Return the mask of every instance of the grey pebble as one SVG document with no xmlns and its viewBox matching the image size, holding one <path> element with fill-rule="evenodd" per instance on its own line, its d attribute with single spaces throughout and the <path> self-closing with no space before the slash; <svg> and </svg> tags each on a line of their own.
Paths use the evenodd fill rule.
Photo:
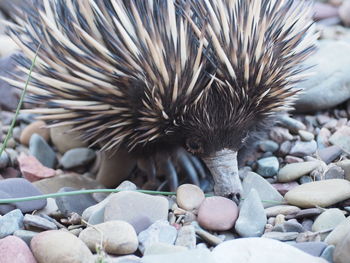
<svg viewBox="0 0 350 263">
<path fill-rule="evenodd" d="M 57 161 L 56 154 L 51 147 L 45 140 L 43 137 L 35 133 L 31 136 L 29 143 L 29 150 L 31 154 L 32 155 L 38 159 L 44 166 L 51 168 L 55 168 Z"/>
<path fill-rule="evenodd" d="M 305 142 L 303 141 L 296 141 L 294 145 L 292 147 L 289 153 L 298 157 L 303 157 L 309 155 L 311 155 L 316 152 L 317 148 L 317 144 L 316 141 L 312 140 L 310 141 Z"/>
<path fill-rule="evenodd" d="M 60 164 L 66 169 L 70 169 L 84 165 L 88 164 L 94 160 L 96 156 L 95 152 L 91 149 L 87 148 L 73 148 L 75 149 L 68 150 L 62 157 L 60 161 Z"/>
<path fill-rule="evenodd" d="M 334 165 L 328 169 L 325 174 L 324 177 L 325 180 L 332 179 L 344 179 L 344 171 L 341 167 Z"/>
<path fill-rule="evenodd" d="M 291 245 L 309 254 L 314 256 L 319 257 L 327 246 L 327 243 L 323 242 L 298 242 L 300 243 L 295 243 Z"/>
<path fill-rule="evenodd" d="M 261 237 L 269 238 L 281 241 L 286 241 L 295 240 L 298 236 L 299 233 L 297 232 L 267 232 Z"/>
<path fill-rule="evenodd" d="M 13 234 L 13 235 L 18 237 L 20 238 L 24 241 L 25 241 L 28 246 L 30 246 L 30 242 L 32 238 L 38 234 L 38 232 L 26 230 L 19 229 L 21 230 L 16 230 Z"/>
<path fill-rule="evenodd" d="M 175 244 L 175 245 L 179 246 L 183 246 L 188 248 L 190 249 L 194 249 L 196 246 L 196 238 L 195 229 L 193 225 L 186 225 L 182 227 L 179 229 L 177 237 Z"/>
<path fill-rule="evenodd" d="M 288 155 L 292 147 L 292 145 L 291 141 L 284 141 L 280 146 L 279 151 L 279 155 L 282 156 Z"/>
<path fill-rule="evenodd" d="M 288 116 L 289 115 L 280 115 L 279 117 L 278 115 L 278 120 L 281 124 L 282 125 L 289 129 L 291 131 L 297 133 L 299 129 L 300 130 L 305 130 L 306 128 L 306 126 L 301 122 Z"/>
<path fill-rule="evenodd" d="M 309 176 L 305 175 L 301 177 L 300 177 L 298 181 L 299 181 L 300 184 L 303 184 L 312 182 L 314 180 Z"/>
<path fill-rule="evenodd" d="M 321 159 L 322 160 L 327 164 L 331 163 L 333 161 L 339 157 L 342 153 L 343 152 L 341 148 L 335 145 L 334 145 L 321 149 L 318 150 L 318 154 Z"/>
<path fill-rule="evenodd" d="M 257 173 L 262 176 L 265 177 L 271 177 L 277 174 L 279 167 L 279 162 L 277 158 L 273 156 L 257 160 L 258 169 L 257 167 Z"/>
<path fill-rule="evenodd" d="M 26 228 L 26 229 L 30 229 L 32 227 L 45 230 L 54 230 L 58 229 L 56 225 L 52 222 L 42 217 L 36 215 L 26 214 L 23 219 L 23 223 Z"/>
<path fill-rule="evenodd" d="M 12 235 L 15 231 L 20 229 L 23 228 L 23 215 L 21 211 L 22 210 L 16 209 L 10 212 L 9 212 L 0 218 L 0 239 L 1 239 L 9 235 Z"/>
<path fill-rule="evenodd" d="M 335 248 L 335 246 L 334 245 L 330 245 L 326 247 L 321 254 L 320 257 L 325 259 L 326 260 L 330 263 L 331 263 L 335 262 L 333 260 L 333 256 Z"/>
<path fill-rule="evenodd" d="M 259 145 L 259 149 L 264 152 L 276 152 L 274 151 L 278 150 L 279 146 L 277 143 L 271 140 L 262 140 L 264 141 L 260 141 L 258 145 Z"/>
<path fill-rule="evenodd" d="M 4 150 L 0 156 L 0 169 L 6 168 L 9 164 L 10 163 L 10 159 L 8 155 Z"/>
</svg>

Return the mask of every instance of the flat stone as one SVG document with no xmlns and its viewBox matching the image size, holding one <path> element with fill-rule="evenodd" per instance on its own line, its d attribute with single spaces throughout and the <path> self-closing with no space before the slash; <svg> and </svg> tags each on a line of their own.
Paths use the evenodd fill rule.
<svg viewBox="0 0 350 263">
<path fill-rule="evenodd" d="M 295 232 L 302 233 L 306 231 L 300 223 L 296 220 L 294 219 L 292 219 L 288 221 L 283 223 L 283 232 Z"/>
<path fill-rule="evenodd" d="M 345 220 L 345 217 L 343 213 L 340 209 L 336 208 L 330 208 L 332 209 L 328 209 L 316 218 L 312 227 L 312 232 L 316 232 L 324 230 L 332 229 L 339 225 L 341 222 Z M 329 233 L 330 232 L 321 234 L 321 237 L 323 241 Z"/>
<path fill-rule="evenodd" d="M 325 241 L 327 244 L 337 246 L 337 244 L 341 242 L 346 237 L 347 233 L 350 233 L 350 217 L 348 216 L 345 220 L 341 221 L 329 234 L 326 238 Z"/>
<path fill-rule="evenodd" d="M 105 221 L 116 220 L 123 220 L 129 222 L 135 229 L 137 234 L 142 231 L 146 229 L 152 224 L 158 220 L 166 220 L 168 216 L 168 202 L 166 198 L 159 196 L 153 196 L 137 192 L 129 191 L 123 191 L 118 193 L 112 194 L 110 199 L 105 208 L 105 212 L 104 217 Z"/>
<path fill-rule="evenodd" d="M 279 205 L 271 207 L 265 209 L 266 216 L 269 217 L 274 217 L 280 214 L 285 215 L 296 214 L 301 210 L 299 207 L 288 205 Z"/>
<path fill-rule="evenodd" d="M 232 228 L 238 216 L 238 207 L 234 202 L 229 199 L 219 196 L 215 196 L 211 197 L 208 197 L 204 200 L 199 208 L 197 222 L 204 228 L 210 230 L 223 231 Z"/>
<path fill-rule="evenodd" d="M 149 255 L 145 256 L 141 259 L 141 263 L 180 263 L 178 262 L 185 263 L 192 263 L 196 262 L 207 263 L 217 263 L 217 262 L 212 255 L 212 254 L 208 249 L 204 249 L 200 248 L 202 249 L 196 249 L 188 250 L 181 252 L 179 252 L 171 253 L 171 255 L 167 254 Z"/>
<path fill-rule="evenodd" d="M 75 131 L 73 132 L 69 130 L 73 128 L 72 126 L 60 126 L 58 127 L 50 128 L 50 134 L 52 142 L 61 154 L 63 154 L 69 150 L 76 148 L 87 147 L 88 143 L 81 140 L 80 136 L 82 135 L 79 132 Z"/>
<path fill-rule="evenodd" d="M 50 136 L 49 131 L 46 127 L 45 129 L 46 123 L 43 121 L 34 121 L 34 122 L 30 124 L 24 128 L 21 134 L 20 139 L 21 144 L 28 146 L 31 136 L 35 133 L 41 136 L 45 141 L 49 141 Z"/>
<path fill-rule="evenodd" d="M 14 198 L 29 197 L 43 194 L 37 188 L 27 180 L 22 178 L 10 178 L 12 179 L 0 180 L 0 198 Z M 20 209 L 24 213 L 30 212 L 41 209 L 46 206 L 47 202 L 45 199 L 41 199 L 37 200 L 12 203 L 11 205 L 0 205 L 0 214 L 5 214 L 10 211 L 16 208 Z"/>
<path fill-rule="evenodd" d="M 316 141 L 312 140 L 310 141 L 305 142 L 303 141 L 296 141 L 294 145 L 292 147 L 289 153 L 289 154 L 294 155 L 298 157 L 302 157 L 314 154 L 315 153 L 317 149 L 317 145 Z"/>
<path fill-rule="evenodd" d="M 262 140 L 264 141 L 260 141 L 258 145 L 259 145 L 259 149 L 264 152 L 274 152 L 278 150 L 279 146 L 277 143 L 271 140 Z"/>
<path fill-rule="evenodd" d="M 297 182 L 293 181 L 294 182 L 282 183 L 275 183 L 271 185 L 280 193 L 280 194 L 284 196 L 287 192 L 299 185 Z"/>
<path fill-rule="evenodd" d="M 341 148 L 335 145 L 334 145 L 332 146 L 331 146 L 321 149 L 318 150 L 318 154 L 322 161 L 323 161 L 327 164 L 331 163 L 333 161 L 339 157 L 342 153 L 343 152 Z"/>
<path fill-rule="evenodd" d="M 310 132 L 303 130 L 299 130 L 298 133 L 303 141 L 311 141 L 313 140 L 315 136 Z"/>
<path fill-rule="evenodd" d="M 23 227 L 23 215 L 19 208 L 8 213 L 1 217 L 0 218 L 0 239 L 13 234 L 16 230 L 18 230 Z"/>
<path fill-rule="evenodd" d="M 296 187 L 287 193 L 285 196 L 286 201 L 290 204 L 305 208 L 313 207 L 318 206 L 322 207 L 326 207 L 347 199 L 350 198 L 350 182 L 346 180 L 340 179 L 332 179 L 326 180 L 313 182 L 304 184 Z"/>
<path fill-rule="evenodd" d="M 238 234 L 243 237 L 258 237 L 262 235 L 264 231 L 265 226 L 267 222 L 267 219 L 265 211 L 260 199 L 259 195 L 255 189 L 252 189 L 241 205 L 240 210 L 239 216 L 235 224 L 235 229 Z"/>
<path fill-rule="evenodd" d="M 329 138 L 329 140 L 332 144 L 337 146 L 341 148 L 344 151 L 349 154 L 350 152 L 350 127 L 348 126 L 344 126 L 340 128 Z"/>
<path fill-rule="evenodd" d="M 293 181 L 299 178 L 304 175 L 308 174 L 312 171 L 320 166 L 322 164 L 318 161 L 307 161 L 309 162 L 298 163 L 294 163 L 285 165 L 284 167 L 280 169 L 278 173 L 277 178 L 279 182 L 288 182 Z"/>
<path fill-rule="evenodd" d="M 196 246 L 196 238 L 195 229 L 193 225 L 187 225 L 183 226 L 179 229 L 177 237 L 174 245 L 186 247 L 189 249 L 194 249 Z"/>
<path fill-rule="evenodd" d="M 16 230 L 13 234 L 13 236 L 15 236 L 21 239 L 29 246 L 30 246 L 31 239 L 39 233 L 37 232 L 26 230 L 18 229 L 20 230 Z"/>
<path fill-rule="evenodd" d="M 251 263 L 255 262 L 264 263 L 293 263 L 297 262 L 320 263 L 327 263 L 326 261 L 320 258 L 314 257 L 294 247 L 282 242 L 276 240 L 264 238 L 242 238 L 224 242 L 213 249 L 212 254 L 216 260 L 216 262 L 225 263 L 239 262 L 240 263 Z"/>
<path fill-rule="evenodd" d="M 177 188 L 176 195 L 176 200 L 179 207 L 186 210 L 190 211 L 193 210 L 197 210 L 205 198 L 204 192 L 197 186 L 192 184 L 183 184 Z"/>
<path fill-rule="evenodd" d="M 320 215 L 322 212 L 323 214 L 323 209 L 319 208 L 307 208 L 309 209 L 304 209 L 297 213 L 295 216 L 296 219 L 307 218 L 314 217 Z"/>
<path fill-rule="evenodd" d="M 340 242 L 338 244 L 335 248 L 334 253 L 333 259 L 335 263 L 347 263 L 349 262 L 350 254 L 350 232 L 348 233 L 347 233 L 344 239 Z"/>
<path fill-rule="evenodd" d="M 42 217 L 36 215 L 26 214 L 23 219 L 23 223 L 26 228 L 29 229 L 30 227 L 34 227 L 39 229 L 48 230 L 56 230 L 57 228 L 57 226 L 52 222 Z"/>
<path fill-rule="evenodd" d="M 88 164 L 93 161 L 96 156 L 95 152 L 91 149 L 87 148 L 73 148 L 75 149 L 71 149 L 66 152 L 65 153 L 60 160 L 60 164 L 62 165 L 64 169 L 70 169 L 74 168 Z"/>
<path fill-rule="evenodd" d="M 331 263 L 335 262 L 333 261 L 334 255 L 335 246 L 331 245 L 330 245 L 326 247 L 321 254 L 320 257 L 324 259 L 330 263 Z"/>
<path fill-rule="evenodd" d="M 67 216 L 74 212 L 80 215 L 82 215 L 83 212 L 86 208 L 96 204 L 97 203 L 93 198 L 91 194 L 78 194 L 80 195 L 66 196 L 60 196 L 55 198 L 58 208 L 61 212 L 63 214 Z M 59 190 L 59 192 L 69 192 L 79 190 L 69 187 L 64 187 Z"/>
<path fill-rule="evenodd" d="M 177 232 L 176 228 L 170 225 L 169 222 L 164 220 L 165 221 L 157 221 L 148 228 L 145 230 L 139 233 L 138 237 L 139 245 L 139 249 L 143 255 L 145 251 L 155 243 L 163 243 L 169 245 L 173 245 L 175 242 L 177 236 Z"/>
<path fill-rule="evenodd" d="M 79 237 L 89 248 L 92 252 L 96 252 L 96 244 L 101 244 L 105 252 L 113 254 L 121 255 L 134 253 L 137 249 L 138 245 L 138 241 L 136 233 L 133 227 L 128 223 L 124 221 L 116 220 L 95 225 L 92 227 L 88 227 L 80 233 Z M 102 236 L 104 238 L 101 240 Z"/>
<path fill-rule="evenodd" d="M 23 153 L 21 153 L 21 154 L 18 158 L 19 166 L 23 177 L 32 182 L 45 178 L 49 178 L 54 176 L 56 175 L 56 171 L 50 168 L 48 168 L 44 166 L 33 156 L 27 156 Z"/>
<path fill-rule="evenodd" d="M 252 172 L 248 172 L 246 177 L 244 179 L 242 184 L 243 190 L 243 198 L 245 198 L 253 187 L 258 193 L 262 201 L 264 208 L 269 207 L 284 203 L 284 200 L 281 194 L 279 194 L 277 190 L 268 182 L 263 178 L 257 174 Z"/>
<path fill-rule="evenodd" d="M 35 236 L 31 241 L 31 249 L 38 263 L 56 263 L 69 262 L 94 263 L 93 256 L 88 247 L 78 238 L 72 234 L 68 232 L 59 230 L 50 230 L 48 231 L 42 232 Z"/>
<path fill-rule="evenodd" d="M 299 242 L 291 245 L 313 256 L 318 257 L 321 255 L 323 250 L 327 247 L 327 243 L 323 242 Z"/>
<path fill-rule="evenodd" d="M 1 257 L 0 261 L 3 263 L 11 263 L 9 262 L 18 263 L 37 263 L 37 262 L 34 257 L 27 244 L 19 238 L 14 236 L 8 236 L 0 240 L 0 253 Z"/>
<path fill-rule="evenodd" d="M 55 168 L 56 162 L 57 164 L 56 154 L 48 143 L 39 135 L 35 133 L 31 136 L 29 143 L 29 150 L 32 156 L 33 155 L 42 164 L 46 167 L 51 168 Z"/>
<path fill-rule="evenodd" d="M 261 237 L 273 239 L 281 241 L 286 241 L 295 240 L 298 236 L 299 233 L 297 232 L 267 232 Z"/>
<path fill-rule="evenodd" d="M 290 117 L 286 114 L 282 115 L 279 115 L 278 118 L 279 123 L 283 126 L 287 128 L 291 131 L 296 133 L 300 130 L 306 130 L 306 126 L 301 122 L 295 119 Z"/>
<path fill-rule="evenodd" d="M 277 174 L 277 172 L 279 168 L 279 162 L 277 158 L 273 156 L 264 158 L 258 160 L 257 165 L 258 163 L 257 173 L 262 176 L 265 177 L 271 177 Z"/>
</svg>

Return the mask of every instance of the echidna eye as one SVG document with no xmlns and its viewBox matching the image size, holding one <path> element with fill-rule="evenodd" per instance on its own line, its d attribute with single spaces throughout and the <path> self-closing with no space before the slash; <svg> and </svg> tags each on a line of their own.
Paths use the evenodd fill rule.
<svg viewBox="0 0 350 263">
<path fill-rule="evenodd" d="M 201 143 L 197 141 L 192 139 L 188 139 L 186 142 L 186 147 L 187 145 L 188 151 L 189 151 L 193 153 L 197 153 L 202 152 L 202 147 Z"/>
</svg>

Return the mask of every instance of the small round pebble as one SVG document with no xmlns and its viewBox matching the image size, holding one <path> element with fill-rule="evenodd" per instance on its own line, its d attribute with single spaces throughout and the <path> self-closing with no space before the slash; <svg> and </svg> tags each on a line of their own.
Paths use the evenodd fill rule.
<svg viewBox="0 0 350 263">
<path fill-rule="evenodd" d="M 310 141 L 305 142 L 303 141 L 296 141 L 294 145 L 292 147 L 289 153 L 289 154 L 294 155 L 298 157 L 303 157 L 309 155 L 311 155 L 316 152 L 317 148 L 317 144 L 316 141 L 312 140 Z"/>
<path fill-rule="evenodd" d="M 312 231 L 315 232 L 321 231 L 323 230 L 332 229 L 339 225 L 341 222 L 345 220 L 345 218 L 344 214 L 340 209 L 336 208 L 330 208 L 332 209 L 328 209 L 316 218 L 312 227 Z M 324 239 L 329 233 L 330 232 L 321 234 L 322 239 Z"/>
<path fill-rule="evenodd" d="M 89 248 L 92 252 L 96 252 L 96 244 L 101 244 L 101 238 L 103 238 L 102 242 L 102 246 L 107 254 L 108 253 L 119 255 L 130 254 L 135 252 L 138 246 L 138 241 L 136 233 L 133 227 L 128 223 L 124 221 L 117 220 L 113 221 L 110 221 L 89 227 L 85 229 L 80 233 L 79 237 Z"/>
<path fill-rule="evenodd" d="M 87 148 L 75 148 L 67 151 L 62 157 L 60 161 L 60 164 L 66 169 L 70 169 L 84 165 L 85 165 L 91 162 L 95 159 L 96 155 L 94 150 Z"/>
<path fill-rule="evenodd" d="M 279 168 L 279 162 L 277 158 L 273 156 L 272 157 L 262 158 L 264 159 L 259 159 L 257 163 L 258 164 L 257 173 L 264 177 L 271 177 L 277 174 L 277 172 Z"/>
<path fill-rule="evenodd" d="M 238 216 L 238 207 L 234 202 L 229 199 L 223 197 L 217 196 L 208 197 L 204 200 L 199 208 L 198 215 L 198 221 L 201 226 L 209 230 L 223 231 L 232 228 Z"/>
<path fill-rule="evenodd" d="M 259 144 L 259 149 L 264 152 L 276 152 L 274 151 L 278 150 L 279 146 L 277 143 L 271 140 L 263 140 L 265 141 L 260 141 Z"/>
<path fill-rule="evenodd" d="M 47 128 L 43 128 L 47 125 L 46 124 L 44 121 L 34 121 L 34 122 L 30 124 L 24 128 L 21 134 L 20 139 L 21 144 L 28 146 L 31 136 L 35 133 L 39 134 L 41 137 L 45 139 L 45 141 L 49 141 L 50 135 L 49 131 Z"/>
<path fill-rule="evenodd" d="M 191 184 L 183 184 L 177 188 L 176 195 L 176 200 L 179 207 L 181 208 L 189 211 L 198 209 L 202 202 L 204 201 L 205 197 L 204 193 L 198 186 Z"/>
<path fill-rule="evenodd" d="M 298 133 L 303 141 L 310 141 L 314 139 L 314 135 L 311 133 L 307 131 L 303 130 L 299 130 Z"/>
</svg>

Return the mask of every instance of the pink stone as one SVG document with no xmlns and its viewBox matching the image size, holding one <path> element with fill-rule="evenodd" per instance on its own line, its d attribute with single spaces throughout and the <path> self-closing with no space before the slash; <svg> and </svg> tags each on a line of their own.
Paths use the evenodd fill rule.
<svg viewBox="0 0 350 263">
<path fill-rule="evenodd" d="M 288 191 L 294 188 L 299 185 L 297 182 L 292 182 L 288 183 L 276 183 L 271 185 L 282 195 L 285 195 Z"/>
<path fill-rule="evenodd" d="M 0 262 L 3 263 L 35 263 L 37 262 L 34 257 L 31 251 L 25 242 L 21 239 L 17 237 L 13 236 L 8 236 L 0 240 Z"/>
<path fill-rule="evenodd" d="M 231 229 L 234 225 L 237 219 L 238 215 L 238 208 L 236 204 L 231 200 L 223 197 L 217 196 L 208 197 L 204 200 L 199 208 L 197 220 L 202 227 L 209 230 L 220 231 Z"/>
<path fill-rule="evenodd" d="M 40 179 L 52 177 L 56 174 L 55 170 L 51 169 L 44 166 L 33 156 L 26 156 L 25 154 L 21 153 L 21 154 L 18 158 L 19 166 L 22 173 L 23 177 L 32 182 L 40 180 Z"/>
</svg>

